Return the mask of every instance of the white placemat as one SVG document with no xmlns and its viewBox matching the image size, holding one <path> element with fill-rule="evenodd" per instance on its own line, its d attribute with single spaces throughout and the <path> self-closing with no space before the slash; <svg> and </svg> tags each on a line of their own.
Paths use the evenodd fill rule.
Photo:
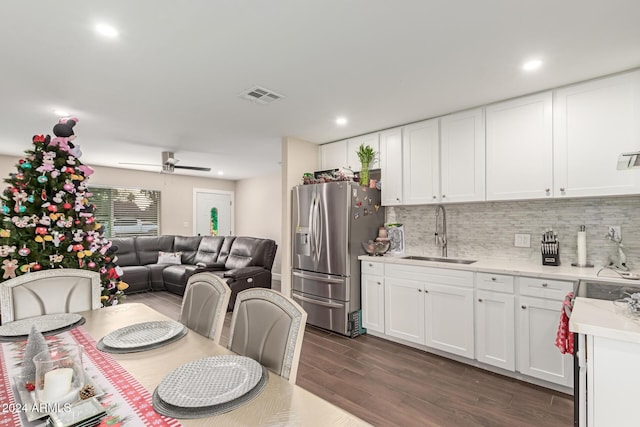
<svg viewBox="0 0 640 427">
<path fill-rule="evenodd" d="M 64 328 L 78 322 L 82 319 L 81 315 L 74 313 L 62 313 L 60 314 L 50 314 L 17 320 L 0 326 L 0 336 L 9 337 L 26 336 L 30 333 L 32 325 L 35 325 L 37 330 L 42 333 Z"/>
<path fill-rule="evenodd" d="M 254 360 L 247 357 L 235 355 L 221 355 L 200 359 L 181 366 L 166 376 L 157 387 L 158 396 L 165 402 L 178 407 L 189 408 L 195 408 L 216 405 L 231 401 L 247 393 L 257 385 L 262 376 L 262 366 Z"/>
<path fill-rule="evenodd" d="M 170 339 L 182 332 L 185 328 L 184 324 L 174 321 L 152 321 L 132 325 L 118 329 L 103 337 L 102 343 L 110 348 L 123 349 L 141 347 L 159 343 Z"/>
</svg>

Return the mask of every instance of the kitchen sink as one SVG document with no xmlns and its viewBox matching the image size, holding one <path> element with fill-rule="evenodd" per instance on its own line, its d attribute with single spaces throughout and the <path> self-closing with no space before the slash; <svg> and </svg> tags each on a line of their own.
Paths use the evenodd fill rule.
<svg viewBox="0 0 640 427">
<path fill-rule="evenodd" d="M 401 258 L 403 259 L 439 262 L 458 264 L 471 264 L 476 262 L 476 260 L 470 260 L 451 258 L 439 257 L 417 256 L 406 256 Z"/>
</svg>

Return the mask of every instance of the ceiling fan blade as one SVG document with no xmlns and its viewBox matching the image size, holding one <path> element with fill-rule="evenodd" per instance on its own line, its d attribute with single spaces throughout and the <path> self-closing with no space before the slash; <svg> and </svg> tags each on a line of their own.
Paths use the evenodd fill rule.
<svg viewBox="0 0 640 427">
<path fill-rule="evenodd" d="M 149 166 L 153 166 L 158 167 L 163 165 L 157 164 L 142 163 L 130 162 L 120 162 L 117 164 L 124 165 L 130 165 Z"/>
<path fill-rule="evenodd" d="M 203 171 L 207 172 L 211 171 L 211 168 L 207 167 L 187 166 L 178 165 L 174 165 L 172 166 L 176 169 L 183 169 L 199 171 Z"/>
</svg>

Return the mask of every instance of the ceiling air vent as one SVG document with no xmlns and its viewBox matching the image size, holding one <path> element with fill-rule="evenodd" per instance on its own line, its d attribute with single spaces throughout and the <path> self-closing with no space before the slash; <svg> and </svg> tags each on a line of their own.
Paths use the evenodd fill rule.
<svg viewBox="0 0 640 427">
<path fill-rule="evenodd" d="M 284 96 L 276 93 L 268 89 L 259 86 L 255 86 L 246 90 L 239 94 L 239 97 L 256 103 L 263 104 L 269 104 L 282 98 L 284 98 Z"/>
</svg>

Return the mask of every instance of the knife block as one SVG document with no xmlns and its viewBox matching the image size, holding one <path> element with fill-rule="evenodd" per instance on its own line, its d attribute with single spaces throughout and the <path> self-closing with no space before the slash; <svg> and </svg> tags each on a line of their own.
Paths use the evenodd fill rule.
<svg viewBox="0 0 640 427">
<path fill-rule="evenodd" d="M 555 242 L 555 253 L 551 254 L 548 254 L 542 253 L 542 265 L 557 266 L 561 265 L 560 264 L 560 259 L 559 242 Z"/>
</svg>

